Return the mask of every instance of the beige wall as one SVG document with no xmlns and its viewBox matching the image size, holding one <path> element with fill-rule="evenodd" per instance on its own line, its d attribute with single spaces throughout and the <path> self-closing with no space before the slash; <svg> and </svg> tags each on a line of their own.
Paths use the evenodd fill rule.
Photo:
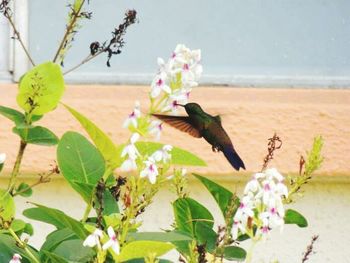
<svg viewBox="0 0 350 263">
<path fill-rule="evenodd" d="M 325 161 L 320 173 L 329 175 L 350 174 L 350 168 L 350 98 L 350 90 L 342 89 L 289 89 L 205 87 L 194 89 L 190 100 L 200 103 L 206 111 L 212 114 L 222 114 L 223 124 L 234 144 L 236 149 L 244 161 L 249 172 L 257 171 L 261 166 L 262 160 L 266 152 L 267 139 L 275 132 L 283 139 L 283 147 L 276 155 L 273 165 L 283 172 L 296 172 L 298 168 L 299 157 L 311 146 L 313 137 L 318 134 L 323 134 L 325 141 L 324 151 Z M 87 116 L 111 136 L 114 142 L 118 144 L 125 142 L 129 135 L 128 130 L 121 128 L 123 121 L 132 109 L 136 100 L 141 100 L 142 109 L 146 110 L 148 105 L 147 94 L 148 88 L 139 86 L 68 86 L 63 101 Z M 166 125 L 161 141 L 179 146 L 198 154 L 208 163 L 208 167 L 198 170 L 207 173 L 237 174 L 228 163 L 222 154 L 216 154 L 211 151 L 211 147 L 202 139 L 195 139 Z M 55 159 L 55 147 L 45 148 L 31 144 L 24 157 L 22 172 L 27 174 L 48 169 L 48 165 Z M 48 127 L 60 136 L 67 130 L 73 130 L 82 131 L 80 124 L 60 105 L 57 110 L 46 115 L 39 123 Z M 6 152 L 9 157 L 6 166 L 6 172 L 11 168 L 16 155 L 18 141 L 17 136 L 10 132 L 13 123 L 1 117 L 0 122 L 0 152 Z M 14 85 L 0 85 L 0 105 L 16 107 L 15 97 L 18 88 Z"/>
</svg>

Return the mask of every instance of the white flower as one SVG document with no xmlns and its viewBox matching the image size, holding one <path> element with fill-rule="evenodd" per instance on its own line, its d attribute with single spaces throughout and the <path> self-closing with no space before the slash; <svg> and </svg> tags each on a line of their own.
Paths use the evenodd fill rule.
<svg viewBox="0 0 350 263">
<path fill-rule="evenodd" d="M 20 255 L 16 253 L 15 253 L 12 258 L 9 262 L 10 263 L 21 263 L 21 259 L 22 259 L 21 255 Z"/>
<path fill-rule="evenodd" d="M 158 97 L 161 92 L 162 91 L 163 91 L 169 94 L 171 93 L 171 91 L 170 87 L 166 84 L 167 78 L 167 73 L 165 72 L 160 72 L 154 79 L 151 86 L 152 88 L 151 93 L 150 93 L 152 98 L 154 98 Z"/>
<path fill-rule="evenodd" d="M 177 105 L 180 104 L 187 104 L 189 94 L 183 90 L 178 90 L 176 91 L 170 95 L 165 105 L 162 109 L 163 112 L 171 111 L 172 113 L 176 113 L 177 110 L 179 106 Z"/>
<path fill-rule="evenodd" d="M 133 125 L 136 129 L 138 125 L 137 121 L 138 119 L 141 115 L 140 107 L 140 103 L 137 101 L 136 100 L 134 110 L 130 113 L 128 117 L 124 122 L 123 127 L 126 128 L 132 125 Z"/>
<path fill-rule="evenodd" d="M 128 156 L 128 158 L 123 162 L 121 166 L 121 170 L 125 171 L 129 171 L 137 168 L 136 162 L 135 161 L 140 154 L 137 149 L 135 145 L 134 145 L 139 138 L 141 136 L 137 133 L 135 133 L 131 136 L 130 140 L 130 144 L 129 144 L 126 146 L 124 148 L 121 154 L 121 157 L 125 157 Z"/>
<path fill-rule="evenodd" d="M 156 161 L 158 162 L 163 161 L 164 164 L 170 160 L 171 160 L 171 154 L 169 153 L 172 149 L 173 147 L 170 145 L 164 145 L 162 149 L 157 151 L 153 153 L 151 157 Z"/>
<path fill-rule="evenodd" d="M 147 160 L 143 162 L 147 165 L 146 166 L 140 173 L 140 177 L 148 177 L 149 180 L 151 184 L 154 184 L 156 182 L 156 178 L 158 175 L 158 169 L 155 163 L 155 160 L 151 157 L 149 157 L 148 160 Z"/>
<path fill-rule="evenodd" d="M 1 153 L 0 156 L 0 164 L 3 164 L 5 162 L 6 158 L 6 154 L 5 153 Z"/>
<path fill-rule="evenodd" d="M 111 247 L 113 251 L 117 254 L 121 253 L 120 252 L 120 246 L 116 235 L 112 227 L 110 225 L 107 230 L 109 238 L 111 238 L 102 246 L 103 250 L 106 250 Z"/>
<path fill-rule="evenodd" d="M 153 120 L 150 124 L 149 129 L 149 133 L 153 135 L 154 135 L 156 140 L 159 140 L 161 135 L 162 129 L 162 122 L 158 120 Z"/>
<path fill-rule="evenodd" d="M 83 243 L 83 247 L 84 246 L 92 247 L 97 246 L 99 250 L 101 248 L 100 239 L 101 237 L 102 239 L 103 234 L 102 230 L 98 229 L 96 229 L 93 233 L 88 236 Z"/>
</svg>

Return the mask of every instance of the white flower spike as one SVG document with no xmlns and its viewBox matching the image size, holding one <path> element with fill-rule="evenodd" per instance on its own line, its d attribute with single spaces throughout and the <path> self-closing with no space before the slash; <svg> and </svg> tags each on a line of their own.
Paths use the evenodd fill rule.
<svg viewBox="0 0 350 263">
<path fill-rule="evenodd" d="M 110 225 L 107 230 L 109 238 L 111 238 L 102 246 L 103 250 L 106 250 L 111 247 L 114 252 L 118 255 L 120 252 L 120 247 L 119 242 L 115 233 L 112 227 Z"/>
<path fill-rule="evenodd" d="M 139 138 L 141 136 L 137 133 L 135 133 L 131 136 L 130 140 L 130 144 L 129 144 L 126 146 L 124 148 L 121 154 L 121 157 L 129 157 L 122 163 L 121 168 L 121 170 L 126 171 L 128 171 L 133 170 L 137 168 L 136 161 L 135 161 L 140 155 L 135 145 L 134 145 Z"/>
<path fill-rule="evenodd" d="M 140 103 L 137 101 L 136 100 L 134 110 L 129 114 L 128 118 L 124 121 L 123 128 L 127 128 L 131 125 L 137 128 L 138 124 L 138 119 L 141 115 L 140 107 Z"/>
<path fill-rule="evenodd" d="M 16 253 L 15 253 L 12 258 L 9 262 L 10 263 L 21 263 L 21 259 L 22 259 L 21 255 L 20 255 Z"/>
<path fill-rule="evenodd" d="M 102 238 L 103 234 L 102 230 L 98 229 L 96 229 L 93 233 L 88 236 L 83 243 L 83 246 L 88 247 L 93 247 L 97 246 L 99 250 L 100 248 L 101 250 L 100 238 Z"/>
</svg>

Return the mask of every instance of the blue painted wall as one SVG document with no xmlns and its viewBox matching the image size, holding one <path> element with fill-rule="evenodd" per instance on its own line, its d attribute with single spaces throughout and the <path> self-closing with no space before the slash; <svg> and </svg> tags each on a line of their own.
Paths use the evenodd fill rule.
<svg viewBox="0 0 350 263">
<path fill-rule="evenodd" d="M 302 85 L 345 86 L 350 84 L 350 0 L 216 0 L 176 0 L 91 0 L 89 8 L 93 13 L 93 20 L 85 21 L 65 62 L 65 68 L 69 68 L 80 61 L 89 51 L 89 44 L 97 40 L 101 41 L 109 39 L 111 30 L 122 21 L 124 11 L 131 7 L 138 11 L 139 23 L 132 26 L 126 36 L 126 44 L 122 54 L 113 58 L 111 69 L 105 66 L 106 57 L 103 55 L 69 76 L 72 81 L 114 82 L 141 83 L 148 83 L 156 69 L 156 58 L 159 56 L 167 58 L 177 43 L 185 43 L 189 48 L 201 48 L 204 71 L 202 83 L 262 85 Z M 30 49 L 36 61 L 43 61 L 52 58 L 63 32 L 67 9 L 65 0 L 29 0 Z"/>
</svg>

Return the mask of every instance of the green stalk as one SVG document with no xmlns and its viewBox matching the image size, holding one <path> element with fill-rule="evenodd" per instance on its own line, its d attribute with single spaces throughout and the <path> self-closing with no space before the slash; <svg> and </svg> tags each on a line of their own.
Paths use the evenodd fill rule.
<svg viewBox="0 0 350 263">
<path fill-rule="evenodd" d="M 8 230 L 9 232 L 20 246 L 20 247 L 24 247 L 23 248 L 29 257 L 36 263 L 40 263 L 40 262 L 31 252 L 27 247 L 25 243 L 23 242 L 22 241 L 13 230 L 14 229 L 10 228 Z"/>
<path fill-rule="evenodd" d="M 19 173 L 19 171 L 22 160 L 27 143 L 22 140 L 21 139 L 19 150 L 16 159 L 11 175 L 10 181 L 8 187 L 8 192 L 10 193 L 12 192 L 14 188 L 16 183 L 16 179 Z"/>
</svg>

